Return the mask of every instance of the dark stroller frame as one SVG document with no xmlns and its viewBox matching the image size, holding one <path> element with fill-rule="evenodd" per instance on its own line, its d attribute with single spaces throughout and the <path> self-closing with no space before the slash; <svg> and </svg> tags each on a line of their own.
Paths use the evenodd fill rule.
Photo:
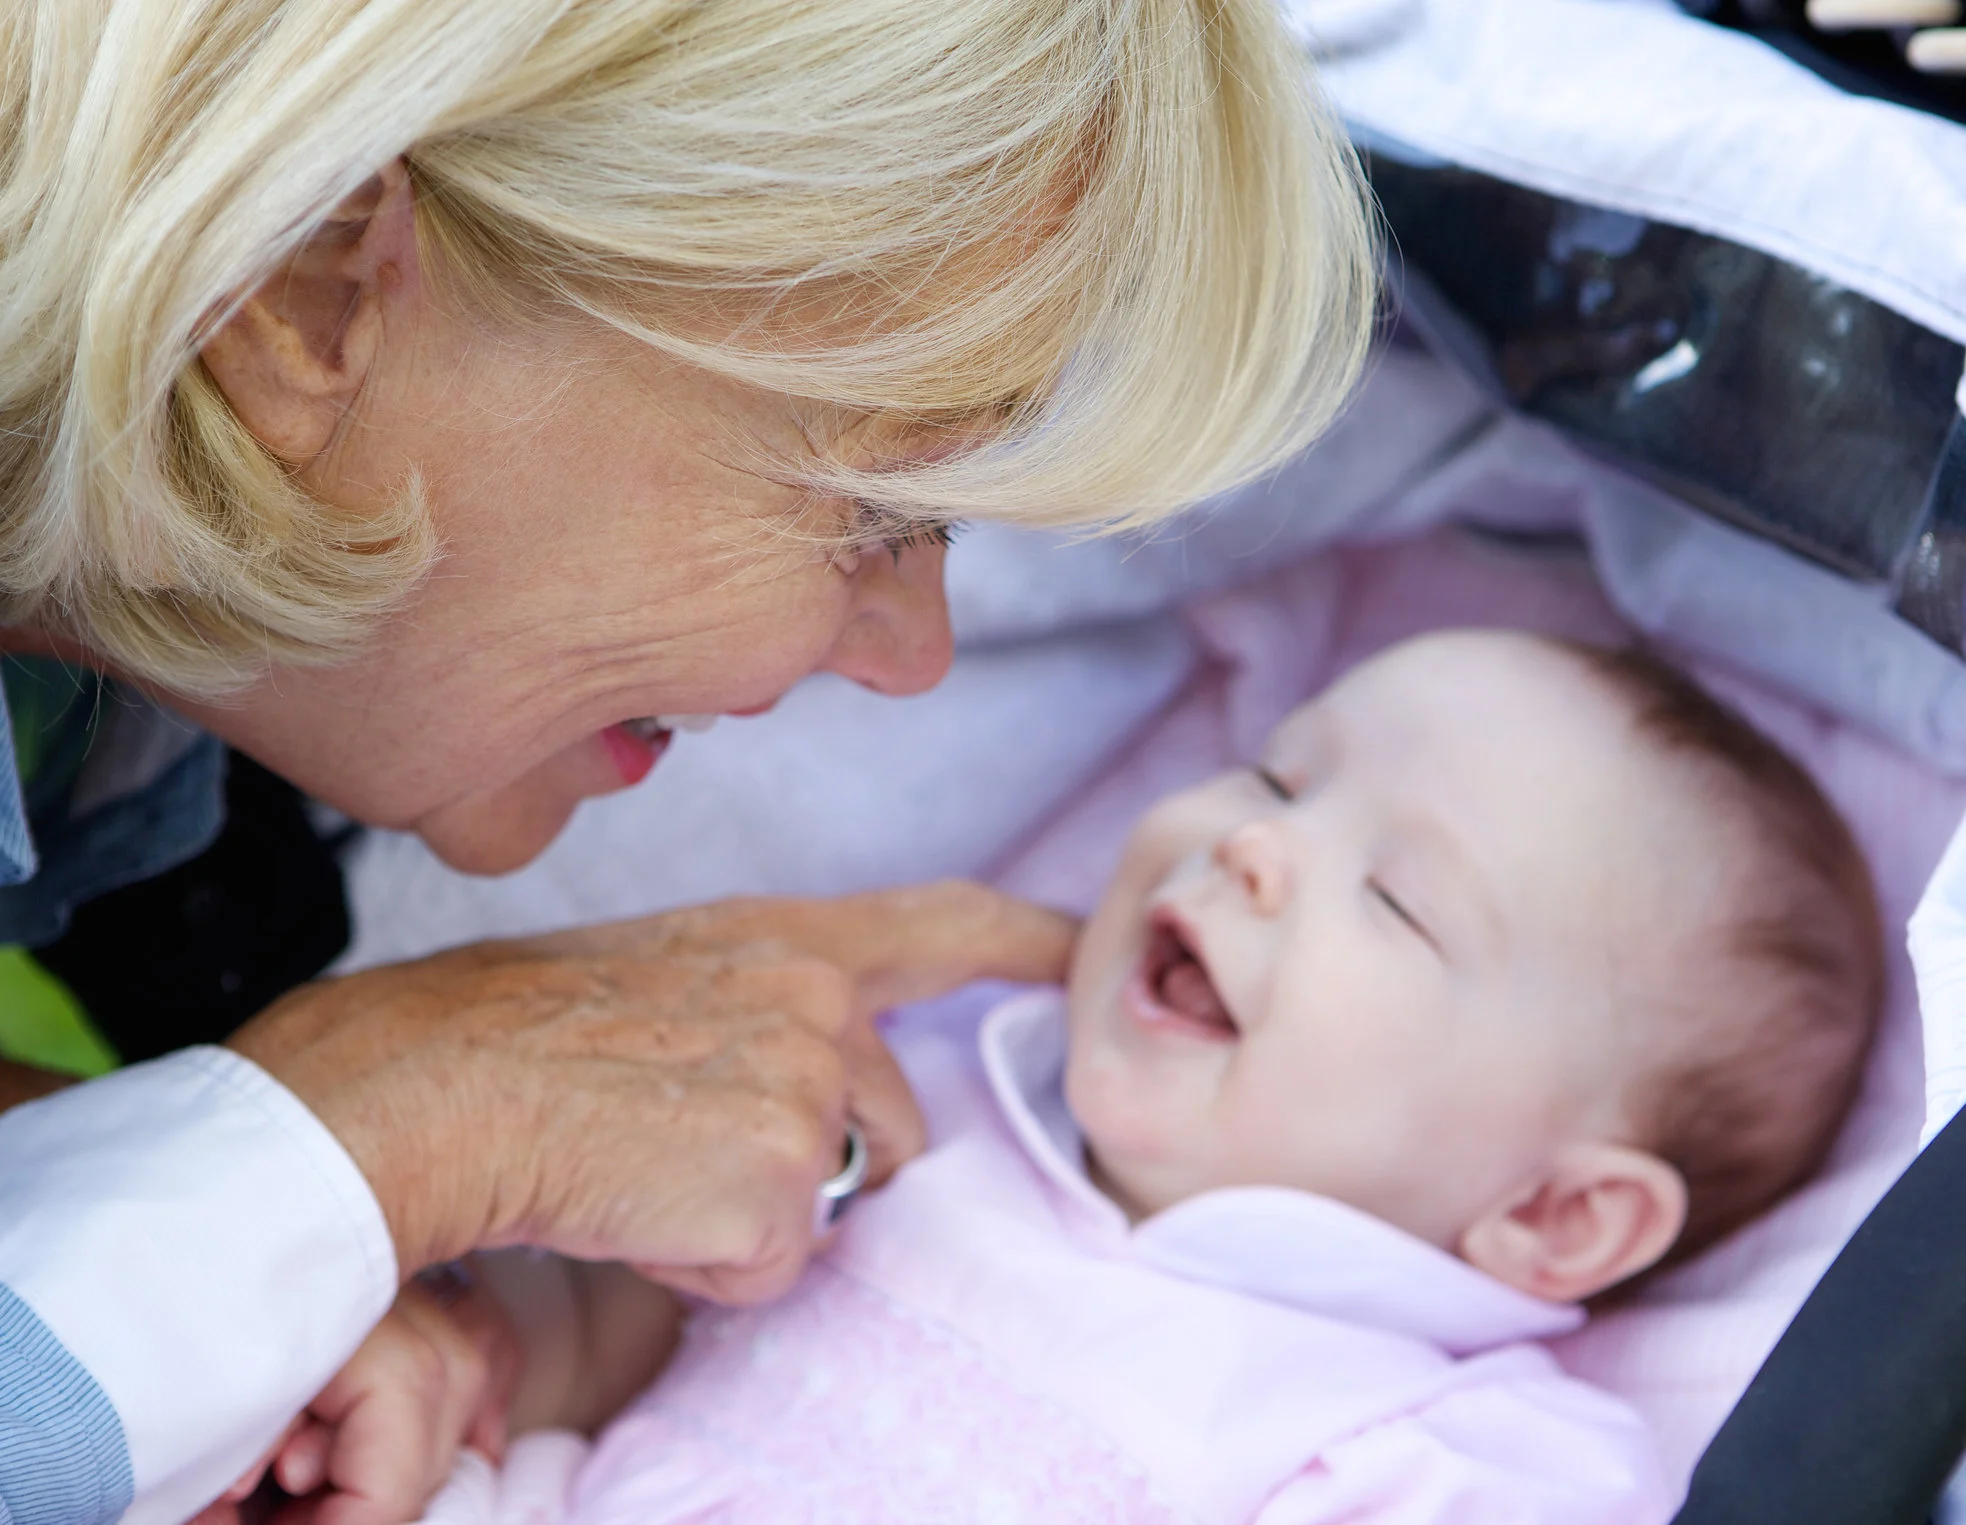
<svg viewBox="0 0 1966 1525">
<path fill-rule="evenodd" d="M 1403 320 L 1517 408 L 1563 427 L 1577 443 L 1718 517 L 1851 578 L 1891 588 L 1897 614 L 1952 652 L 1966 656 L 1966 426 L 1954 403 L 1963 349 L 1880 305 L 1768 256 L 1721 239 L 1575 205 L 1447 164 L 1409 162 L 1380 152 L 1367 157 L 1389 225 Z M 1698 1464 L 1678 1525 L 1926 1525 L 1966 1442 L 1966 1113 L 1919 1156 L 1855 1234 L 1798 1314 Z M 1832 369 L 1834 427 L 1824 427 L 1823 365 Z"/>
</svg>

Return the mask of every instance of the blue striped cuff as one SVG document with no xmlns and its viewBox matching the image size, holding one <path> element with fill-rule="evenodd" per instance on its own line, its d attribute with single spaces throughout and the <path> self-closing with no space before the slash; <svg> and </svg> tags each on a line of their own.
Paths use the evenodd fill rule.
<svg viewBox="0 0 1966 1525">
<path fill-rule="evenodd" d="M 18 884 L 32 877 L 38 869 L 38 859 L 28 825 L 26 809 L 15 758 L 11 720 L 6 704 L 4 690 L 0 690 L 0 885 Z"/>
<path fill-rule="evenodd" d="M 0 1525 L 110 1525 L 130 1506 L 134 1495 L 134 1479 L 120 1418 L 95 1379 L 50 1332 L 27 1303 L 0 1284 Z"/>
</svg>

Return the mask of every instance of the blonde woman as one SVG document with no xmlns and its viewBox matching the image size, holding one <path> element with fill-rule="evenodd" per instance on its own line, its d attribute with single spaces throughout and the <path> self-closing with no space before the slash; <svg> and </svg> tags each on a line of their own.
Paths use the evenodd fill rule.
<svg viewBox="0 0 1966 1525">
<path fill-rule="evenodd" d="M 1352 165 L 1263 0 L 12 0 L 0 34 L 0 646 L 63 656 L 133 685 L 357 820 L 415 831 L 454 866 L 497 873 L 537 854 L 581 800 L 635 783 L 659 759 L 669 715 L 751 710 L 822 669 L 898 695 L 935 684 L 949 660 L 940 547 L 951 517 L 1145 523 L 1279 462 L 1329 419 L 1359 366 L 1371 305 L 1371 246 Z M 913 1103 L 864 1020 L 869 1006 L 987 972 L 1034 978 L 1056 970 L 1069 930 L 974 888 L 952 888 L 838 904 L 742 903 L 527 945 L 488 946 L 296 991 L 233 1038 L 71 1088 L 13 1066 L 0 1128 L 0 1504 L 17 1521 L 180 1520 L 226 1489 L 344 1364 L 370 1330 L 429 1380 L 427 1473 L 363 1491 L 321 1450 L 322 1518 L 370 1525 L 410 1516 L 487 1404 L 488 1375 L 435 1297 L 389 1306 L 411 1273 L 480 1245 L 535 1243 L 734 1300 L 785 1287 L 812 1244 L 814 1188 L 837 1169 L 851 1115 L 881 1174 L 917 1146 Z M 155 768 L 121 774 L 119 860 L 161 869 L 173 832 Z M 0 776 L 0 868 L 22 885 L 89 883 L 91 866 L 38 856 L 13 778 Z M 360 1440 L 345 1410 L 320 1445 Z"/>
</svg>

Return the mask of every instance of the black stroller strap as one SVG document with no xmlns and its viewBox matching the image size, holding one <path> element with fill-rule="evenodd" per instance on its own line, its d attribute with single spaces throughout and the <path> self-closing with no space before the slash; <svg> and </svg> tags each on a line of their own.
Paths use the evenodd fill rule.
<svg viewBox="0 0 1966 1525">
<path fill-rule="evenodd" d="M 1704 1454 L 1674 1525 L 1925 1525 L 1966 1443 L 1966 1113 L 1956 1116 L 1880 1201 L 1810 1296 Z"/>
</svg>

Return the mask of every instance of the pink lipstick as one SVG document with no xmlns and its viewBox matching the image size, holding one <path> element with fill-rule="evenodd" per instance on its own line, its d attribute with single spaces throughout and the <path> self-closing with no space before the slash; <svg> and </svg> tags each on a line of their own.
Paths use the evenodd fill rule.
<svg viewBox="0 0 1966 1525">
<path fill-rule="evenodd" d="M 671 742 L 674 733 L 667 729 L 650 726 L 643 722 L 631 721 L 606 728 L 601 733 L 625 787 L 638 784 L 651 772 Z"/>
</svg>

